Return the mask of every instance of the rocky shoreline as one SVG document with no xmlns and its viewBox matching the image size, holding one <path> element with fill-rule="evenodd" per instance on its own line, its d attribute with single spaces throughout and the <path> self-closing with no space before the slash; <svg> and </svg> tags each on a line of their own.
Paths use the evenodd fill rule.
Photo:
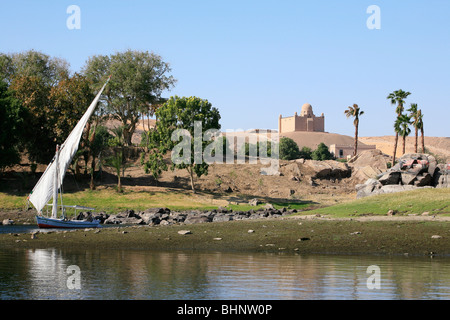
<svg viewBox="0 0 450 320">
<path fill-rule="evenodd" d="M 150 208 L 144 211 L 127 210 L 119 213 L 111 215 L 101 212 L 93 217 L 100 220 L 101 224 L 128 225 L 140 225 L 159 226 L 181 224 L 191 224 L 217 222 L 225 222 L 238 220 L 274 218 L 291 215 L 297 213 L 297 209 L 290 209 L 286 208 L 276 209 L 270 204 L 266 204 L 263 208 L 253 209 L 246 211 L 234 211 L 228 208 L 220 207 L 217 209 L 201 211 L 197 210 L 181 211 L 172 211 L 167 208 Z M 81 220 L 87 218 L 89 212 L 82 212 L 76 219 Z"/>
<path fill-rule="evenodd" d="M 136 225 L 132 226 L 122 225 L 93 229 L 81 229 L 41 232 L 0 234 L 0 247 L 7 249 L 57 248 L 75 250 L 93 249 L 98 250 L 108 249 L 135 250 L 140 249 L 170 251 L 202 251 L 284 253 L 307 254 L 370 254 L 440 256 L 450 256 L 450 246 L 447 240 L 450 236 L 450 221 L 431 221 L 432 217 L 420 217 L 421 220 L 385 216 L 385 221 L 375 221 L 355 219 L 330 219 L 314 216 L 303 216 L 256 219 L 209 223 L 195 223 L 188 225 L 181 223 L 163 226 Z"/>
</svg>

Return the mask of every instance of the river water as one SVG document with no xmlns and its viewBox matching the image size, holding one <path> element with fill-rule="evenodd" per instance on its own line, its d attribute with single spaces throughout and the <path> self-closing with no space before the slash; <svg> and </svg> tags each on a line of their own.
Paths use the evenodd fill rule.
<svg viewBox="0 0 450 320">
<path fill-rule="evenodd" d="M 433 257 L 420 258 L 412 257 L 313 255 L 237 253 L 161 252 L 146 250 L 98 250 L 22 249 L 8 250 L 0 248 L 0 300 L 13 299 L 85 299 L 122 300 L 126 299 L 191 300 L 270 300 L 312 299 L 316 300 L 359 299 L 369 300 L 382 299 L 450 299 L 450 259 Z"/>
</svg>

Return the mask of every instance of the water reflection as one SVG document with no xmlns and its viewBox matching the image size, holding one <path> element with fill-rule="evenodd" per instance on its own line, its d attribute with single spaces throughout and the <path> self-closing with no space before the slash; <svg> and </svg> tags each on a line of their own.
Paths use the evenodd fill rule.
<svg viewBox="0 0 450 320">
<path fill-rule="evenodd" d="M 26 250 L 0 250 L 0 299 L 197 299 L 285 299 L 450 299 L 450 258 L 429 258 L 366 256 L 336 256 L 255 254 L 172 252 L 155 252 L 143 250 L 84 250 L 32 249 Z M 369 290 L 366 284 L 369 276 L 366 272 L 369 265 L 379 265 L 381 272 L 381 290 Z M 81 289 L 70 289 L 67 285 L 68 275 L 67 268 L 71 265 L 77 265 L 81 271 Z"/>
</svg>

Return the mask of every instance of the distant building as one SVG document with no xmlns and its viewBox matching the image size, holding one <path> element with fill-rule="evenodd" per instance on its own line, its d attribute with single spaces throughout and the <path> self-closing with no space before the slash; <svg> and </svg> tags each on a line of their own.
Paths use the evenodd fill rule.
<svg viewBox="0 0 450 320">
<path fill-rule="evenodd" d="M 305 103 L 302 107 L 301 111 L 299 116 L 296 111 L 294 116 L 288 117 L 283 118 L 281 114 L 279 117 L 278 128 L 280 134 L 287 132 L 325 132 L 325 118 L 323 112 L 320 117 L 315 116 L 311 104 Z"/>
<path fill-rule="evenodd" d="M 354 145 L 333 144 L 329 146 L 329 151 L 334 154 L 335 157 L 339 159 L 351 158 L 353 156 L 354 150 Z M 376 149 L 376 145 L 366 145 L 359 142 L 357 152 L 358 154 L 364 151 Z"/>
</svg>

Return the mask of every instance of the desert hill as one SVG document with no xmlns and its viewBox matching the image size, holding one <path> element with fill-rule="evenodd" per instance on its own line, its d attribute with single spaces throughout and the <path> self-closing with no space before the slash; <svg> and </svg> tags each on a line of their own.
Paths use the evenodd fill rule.
<svg viewBox="0 0 450 320">
<path fill-rule="evenodd" d="M 432 153 L 436 155 L 443 161 L 450 161 L 450 137 L 429 137 L 425 136 L 425 147 Z M 393 155 L 393 149 L 395 138 L 394 136 L 379 136 L 377 137 L 360 137 L 360 141 L 366 144 L 376 145 L 376 148 L 380 150 L 384 153 L 391 156 Z M 414 149 L 415 137 L 410 135 L 406 140 L 406 153 L 414 153 Z M 402 140 L 403 139 L 399 138 L 397 149 L 397 155 L 402 155 Z M 419 153 L 421 150 L 421 139 L 419 136 Z"/>
<path fill-rule="evenodd" d="M 313 150 L 317 149 L 317 146 L 322 142 L 329 147 L 329 146 L 333 144 L 346 145 L 354 145 L 354 137 L 334 133 L 320 132 L 287 132 L 280 135 L 285 137 L 290 138 L 296 142 L 301 149 L 304 146 L 311 148 Z M 362 146 L 367 143 L 360 141 Z"/>
</svg>

